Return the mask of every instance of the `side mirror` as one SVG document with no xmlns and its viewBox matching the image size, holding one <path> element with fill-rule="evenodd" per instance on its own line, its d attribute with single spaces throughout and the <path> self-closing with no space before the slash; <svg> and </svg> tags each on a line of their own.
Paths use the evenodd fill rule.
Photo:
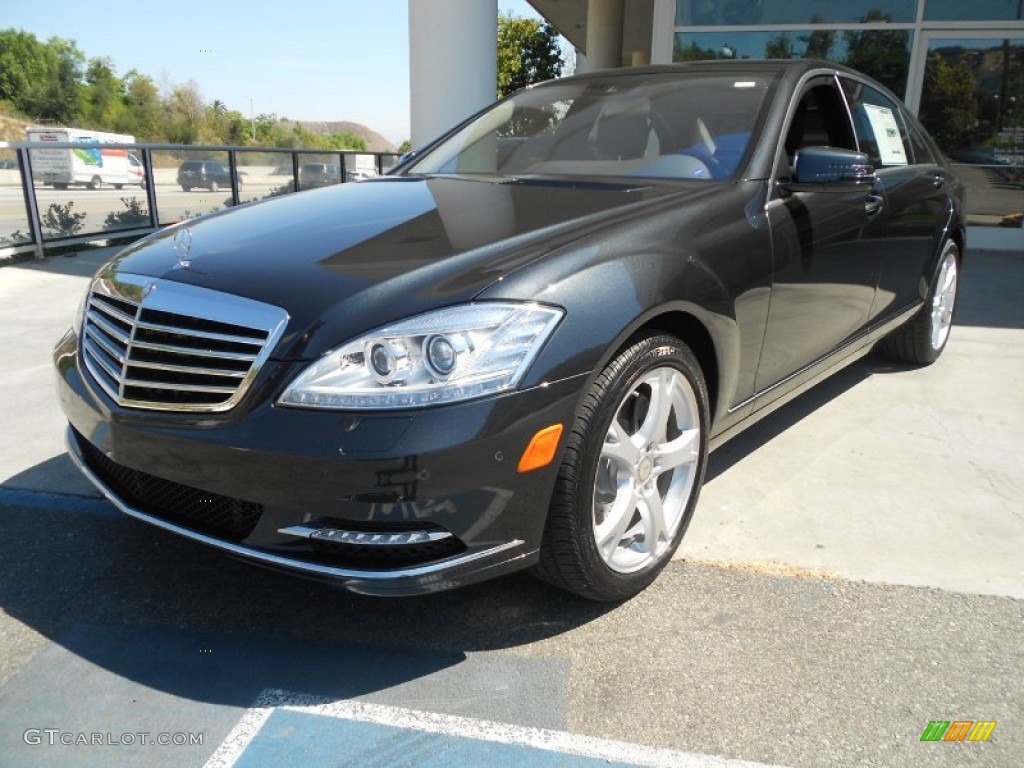
<svg viewBox="0 0 1024 768">
<path fill-rule="evenodd" d="M 830 147 L 807 147 L 798 151 L 795 160 L 792 179 L 781 184 L 786 192 L 813 191 L 825 191 L 848 192 L 871 188 L 875 181 L 875 172 L 866 154 L 850 150 Z"/>
</svg>

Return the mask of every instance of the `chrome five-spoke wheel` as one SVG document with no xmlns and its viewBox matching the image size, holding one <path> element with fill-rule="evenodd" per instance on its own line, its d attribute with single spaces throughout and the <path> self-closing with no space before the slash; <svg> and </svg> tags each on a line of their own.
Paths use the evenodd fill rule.
<svg viewBox="0 0 1024 768">
<path fill-rule="evenodd" d="M 592 599 L 611 601 L 631 597 L 651 583 L 677 549 L 696 504 L 707 459 L 708 397 L 702 368 L 690 348 L 673 336 L 655 333 L 642 335 L 627 343 L 599 375 L 579 408 L 567 440 L 535 573 L 555 585 Z"/>
<path fill-rule="evenodd" d="M 598 464 L 593 496 L 593 532 L 599 553 L 609 568 L 619 573 L 631 573 L 644 568 L 663 555 L 672 544 L 696 480 L 701 431 L 697 401 L 692 386 L 680 371 L 671 367 L 658 367 L 643 375 L 622 399 L 605 437 Z"/>
<path fill-rule="evenodd" d="M 943 351 L 949 338 L 955 312 L 959 283 L 960 256 L 957 244 L 950 239 L 944 245 L 931 277 L 921 310 L 906 323 L 882 341 L 880 348 L 884 355 L 894 360 L 919 365 L 932 364 Z"/>
<path fill-rule="evenodd" d="M 930 341 L 932 348 L 938 351 L 944 347 L 950 331 L 957 292 L 958 274 L 958 265 L 955 251 L 947 250 L 940 266 L 931 303 L 931 328 Z"/>
</svg>

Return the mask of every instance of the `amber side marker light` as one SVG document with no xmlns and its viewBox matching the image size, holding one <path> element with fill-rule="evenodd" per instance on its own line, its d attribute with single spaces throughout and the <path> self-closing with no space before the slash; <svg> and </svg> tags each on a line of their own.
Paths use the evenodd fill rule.
<svg viewBox="0 0 1024 768">
<path fill-rule="evenodd" d="M 546 466 L 553 461 L 563 429 L 563 424 L 558 424 L 542 429 L 535 434 L 521 457 L 517 469 L 520 474 Z"/>
</svg>

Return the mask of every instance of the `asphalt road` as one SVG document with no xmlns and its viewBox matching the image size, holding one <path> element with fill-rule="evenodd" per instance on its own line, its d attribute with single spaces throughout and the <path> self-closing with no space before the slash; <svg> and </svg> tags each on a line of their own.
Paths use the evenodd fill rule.
<svg viewBox="0 0 1024 768">
<path fill-rule="evenodd" d="M 19 765 L 81 765 L 125 759 L 131 765 L 201 765 L 262 690 L 273 689 L 558 730 L 635 744 L 794 766 L 1018 766 L 1024 749 L 1022 609 L 1018 600 L 682 563 L 673 563 L 652 588 L 628 603 L 613 607 L 583 603 L 522 575 L 421 600 L 377 600 L 341 593 L 250 567 L 130 520 L 83 509 L 69 511 L 15 504 L 0 505 L 0 605 L 0 684 L 0 752 Z M 205 745 L 158 751 L 126 747 L 54 747 L 25 745 L 21 734 L 34 726 L 73 732 L 170 730 L 205 733 Z M 998 720 L 989 743 L 928 743 L 918 740 L 930 720 Z M 378 765 L 365 755 L 339 765 Z"/>
</svg>

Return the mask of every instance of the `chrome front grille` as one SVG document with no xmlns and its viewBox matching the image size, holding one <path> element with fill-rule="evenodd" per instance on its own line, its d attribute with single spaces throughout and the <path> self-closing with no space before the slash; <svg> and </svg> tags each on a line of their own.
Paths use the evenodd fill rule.
<svg viewBox="0 0 1024 768">
<path fill-rule="evenodd" d="M 83 362 L 94 380 L 106 394 L 122 406 L 163 410 L 200 411 L 222 411 L 231 408 L 240 400 L 276 344 L 287 322 L 287 314 L 279 308 L 224 293 L 159 279 L 130 275 L 101 276 L 93 282 L 84 313 L 81 343 Z"/>
</svg>

